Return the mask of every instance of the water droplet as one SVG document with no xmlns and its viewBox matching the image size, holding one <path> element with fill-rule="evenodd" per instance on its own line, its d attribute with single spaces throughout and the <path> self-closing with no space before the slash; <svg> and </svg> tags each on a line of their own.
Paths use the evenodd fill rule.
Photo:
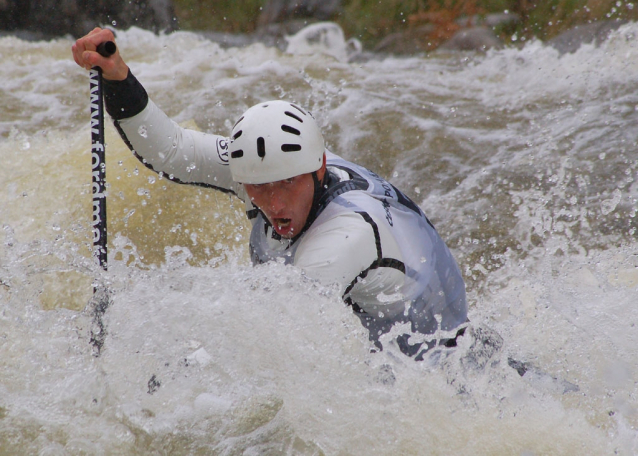
<svg viewBox="0 0 638 456">
<path fill-rule="evenodd" d="M 148 137 L 148 134 L 147 129 L 145 125 L 140 125 L 138 129 L 138 133 L 141 137 L 146 138 Z"/>
<path fill-rule="evenodd" d="M 615 189 L 612 195 L 612 198 L 602 201 L 601 206 L 601 210 L 603 215 L 607 215 L 614 211 L 620 202 L 622 198 L 622 193 L 619 189 Z"/>
</svg>

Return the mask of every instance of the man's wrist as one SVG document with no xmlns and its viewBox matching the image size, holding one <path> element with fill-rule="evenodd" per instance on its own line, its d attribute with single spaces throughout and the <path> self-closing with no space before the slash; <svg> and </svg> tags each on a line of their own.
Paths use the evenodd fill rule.
<svg viewBox="0 0 638 456">
<path fill-rule="evenodd" d="M 105 105 L 108 114 L 115 120 L 119 120 L 132 117 L 138 114 L 145 109 L 148 103 L 148 96 L 146 91 L 129 69 L 127 76 L 124 80 L 113 80 L 103 79 L 103 85 Z"/>
</svg>

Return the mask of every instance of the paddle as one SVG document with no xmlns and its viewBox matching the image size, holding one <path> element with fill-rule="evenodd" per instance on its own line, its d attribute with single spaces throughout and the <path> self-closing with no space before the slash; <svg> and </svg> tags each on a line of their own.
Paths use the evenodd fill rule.
<svg viewBox="0 0 638 456">
<path fill-rule="evenodd" d="M 93 222 L 92 220 L 94 254 L 103 269 L 107 270 L 107 231 L 105 186 L 106 182 L 105 167 L 104 120 L 103 104 L 102 75 L 102 68 L 95 66 L 90 71 L 90 96 L 92 151 L 92 177 L 93 199 Z M 115 42 L 109 41 L 101 44 L 97 47 L 97 52 L 104 57 L 108 57 L 116 51 Z"/>
<path fill-rule="evenodd" d="M 90 96 L 92 152 L 92 177 L 93 211 L 92 227 L 93 239 L 93 254 L 99 264 L 106 271 L 108 266 L 107 257 L 107 230 L 106 191 L 104 124 L 102 78 L 102 69 L 96 66 L 91 69 L 89 74 L 90 80 Z M 106 335 L 105 326 L 101 318 L 111 302 L 106 287 L 99 289 L 95 283 L 94 287 L 93 310 L 93 325 L 90 342 L 94 348 L 94 355 L 99 356 Z M 100 44 L 97 48 L 97 52 L 104 57 L 108 57 L 114 54 L 116 50 L 115 42 L 109 41 Z"/>
</svg>

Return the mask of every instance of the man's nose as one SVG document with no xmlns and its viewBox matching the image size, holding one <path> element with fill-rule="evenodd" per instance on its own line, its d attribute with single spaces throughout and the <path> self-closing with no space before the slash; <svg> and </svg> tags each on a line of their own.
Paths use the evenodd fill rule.
<svg viewBox="0 0 638 456">
<path fill-rule="evenodd" d="M 270 209 L 273 213 L 278 214 L 286 208 L 286 201 L 284 196 L 281 192 L 273 191 L 270 195 L 268 204 Z"/>
</svg>

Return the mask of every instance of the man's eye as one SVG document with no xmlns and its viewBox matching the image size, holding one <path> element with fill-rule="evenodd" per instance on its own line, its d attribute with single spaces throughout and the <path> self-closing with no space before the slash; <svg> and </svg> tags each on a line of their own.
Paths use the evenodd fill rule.
<svg viewBox="0 0 638 456">
<path fill-rule="evenodd" d="M 294 180 L 294 178 L 288 178 L 290 179 L 286 179 L 283 181 L 287 184 L 292 184 Z"/>
</svg>

